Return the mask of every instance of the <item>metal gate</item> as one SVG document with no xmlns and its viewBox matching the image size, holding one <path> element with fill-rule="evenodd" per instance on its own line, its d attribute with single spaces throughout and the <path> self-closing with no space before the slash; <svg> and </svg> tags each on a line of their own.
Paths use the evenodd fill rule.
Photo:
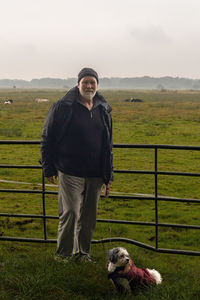
<svg viewBox="0 0 200 300">
<path fill-rule="evenodd" d="M 92 241 L 93 244 L 112 242 L 123 242 L 128 243 L 161 253 L 169 253 L 200 256 L 200 251 L 181 250 L 162 248 L 159 247 L 159 227 L 164 227 L 192 229 L 199 230 L 200 226 L 196 225 L 161 223 L 159 221 L 158 208 L 158 204 L 160 201 L 164 201 L 188 203 L 195 203 L 200 204 L 200 199 L 190 199 L 171 197 L 158 196 L 158 177 L 159 175 L 200 177 L 200 173 L 158 171 L 158 153 L 160 149 L 196 151 L 200 151 L 200 147 L 194 146 L 159 145 L 154 145 L 146 144 L 148 145 L 126 144 L 114 144 L 113 148 L 133 148 L 154 149 L 154 170 L 149 171 L 137 170 L 114 170 L 114 173 L 135 174 L 146 174 L 154 176 L 154 195 L 146 196 L 115 195 L 110 195 L 109 198 L 124 199 L 128 199 L 132 200 L 137 199 L 154 201 L 155 209 L 155 218 L 154 222 L 148 222 L 132 221 L 109 219 L 97 219 L 97 222 L 108 223 L 133 225 L 148 226 L 153 226 L 155 230 L 155 245 L 153 246 L 135 240 L 124 238 L 126 237 L 106 238 Z M 46 223 L 47 219 L 58 219 L 58 216 L 46 214 L 46 203 L 45 198 L 47 194 L 58 194 L 55 192 L 46 190 L 44 176 L 40 165 L 21 165 L 1 164 L 0 168 L 10 168 L 17 169 L 15 168 L 28 169 L 41 169 L 42 179 L 42 190 L 0 189 L 0 193 L 17 193 L 40 194 L 42 200 L 43 214 L 26 214 L 6 213 L 0 212 L 0 217 L 6 217 L 10 218 L 14 217 L 31 218 L 38 218 L 43 220 L 43 233 L 44 237 L 42 239 L 34 238 L 25 238 L 5 236 L 0 236 L 0 241 L 38 242 L 36 243 L 56 243 L 56 239 L 48 239 L 47 234 L 47 227 Z M 10 141 L 2 140 L 0 144 L 3 147 L 2 145 L 23 145 L 27 147 L 30 145 L 39 145 L 41 141 Z"/>
</svg>

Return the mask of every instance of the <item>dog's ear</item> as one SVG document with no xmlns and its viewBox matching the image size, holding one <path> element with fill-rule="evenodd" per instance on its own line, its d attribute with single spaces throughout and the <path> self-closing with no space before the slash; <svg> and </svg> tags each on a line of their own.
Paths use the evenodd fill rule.
<svg viewBox="0 0 200 300">
<path fill-rule="evenodd" d="M 118 259 L 118 253 L 119 253 L 121 248 L 119 247 L 115 247 L 117 248 L 110 249 L 108 252 L 108 254 L 107 259 L 113 263 L 116 263 Z"/>
<path fill-rule="evenodd" d="M 112 262 L 109 262 L 108 265 L 108 272 L 110 273 L 114 272 L 116 267 L 115 266 Z"/>
<path fill-rule="evenodd" d="M 113 249 L 110 249 L 107 254 L 107 259 L 110 261 L 114 260 L 113 259 Z"/>
</svg>

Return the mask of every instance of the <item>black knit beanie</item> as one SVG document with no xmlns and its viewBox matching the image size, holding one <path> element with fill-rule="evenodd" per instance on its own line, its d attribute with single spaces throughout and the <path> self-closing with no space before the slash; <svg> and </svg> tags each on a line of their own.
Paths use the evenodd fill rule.
<svg viewBox="0 0 200 300">
<path fill-rule="evenodd" d="M 99 81 L 97 72 L 91 68 L 84 68 L 79 72 L 78 77 L 78 84 L 82 78 L 86 76 L 92 76 L 96 78 L 98 84 Z"/>
</svg>

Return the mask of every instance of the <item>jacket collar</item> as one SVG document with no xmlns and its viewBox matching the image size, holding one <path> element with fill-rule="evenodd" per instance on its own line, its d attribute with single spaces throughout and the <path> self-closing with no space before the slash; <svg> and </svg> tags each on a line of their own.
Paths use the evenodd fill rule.
<svg viewBox="0 0 200 300">
<path fill-rule="evenodd" d="M 69 105 L 71 106 L 78 98 L 79 100 L 79 90 L 77 86 L 75 86 L 67 92 L 67 93 L 64 97 L 60 99 L 60 102 L 64 104 Z M 111 112 L 112 108 L 111 107 L 102 95 L 97 91 L 94 97 L 96 104 L 96 105 L 100 105 L 104 107 L 104 108 L 108 113 Z"/>
</svg>

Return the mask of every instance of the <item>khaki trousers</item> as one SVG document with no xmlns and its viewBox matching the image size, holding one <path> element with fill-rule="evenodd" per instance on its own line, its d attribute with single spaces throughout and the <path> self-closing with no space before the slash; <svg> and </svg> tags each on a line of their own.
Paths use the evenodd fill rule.
<svg viewBox="0 0 200 300">
<path fill-rule="evenodd" d="M 63 259 L 67 256 L 79 253 L 85 254 L 89 254 L 92 237 L 96 225 L 96 221 L 98 202 L 101 192 L 103 183 L 103 179 L 94 177 L 90 178 L 77 177 L 65 174 L 59 171 L 58 174 L 59 183 L 58 204 L 59 217 L 58 234 L 56 255 L 60 255 Z"/>
</svg>

